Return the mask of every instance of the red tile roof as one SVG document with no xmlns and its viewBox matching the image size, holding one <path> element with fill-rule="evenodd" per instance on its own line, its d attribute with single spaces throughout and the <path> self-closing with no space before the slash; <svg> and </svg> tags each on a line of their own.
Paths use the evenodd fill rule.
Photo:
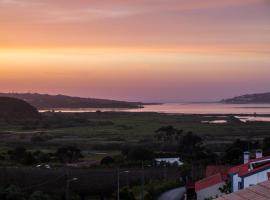
<svg viewBox="0 0 270 200">
<path fill-rule="evenodd" d="M 219 183 L 226 182 L 224 181 L 228 179 L 228 170 L 231 169 L 227 166 L 219 165 L 208 165 L 206 169 L 206 178 L 196 182 L 195 185 L 195 190 L 198 191 L 199 191 L 208 187 L 215 185 Z"/>
<path fill-rule="evenodd" d="M 268 157 L 265 157 L 257 159 L 250 160 L 248 163 L 240 165 L 230 168 L 228 172 L 229 174 L 238 173 L 240 177 L 241 176 L 245 176 L 249 174 L 254 173 L 262 169 L 270 167 L 270 162 L 266 164 L 256 168 L 252 170 L 249 170 L 249 168 L 250 164 L 254 162 L 261 161 L 265 160 L 270 159 L 270 156 L 266 156 Z"/>
<path fill-rule="evenodd" d="M 209 165 L 208 167 L 207 165 L 206 172 L 206 177 L 207 177 L 220 173 L 225 181 L 226 179 L 228 174 L 228 170 L 231 168 L 229 166 L 219 165 Z"/>
<path fill-rule="evenodd" d="M 252 186 L 243 190 L 220 197 L 216 200 L 269 200 L 270 198 L 270 181 L 265 181 L 267 182 L 260 183 L 254 186 Z"/>
<path fill-rule="evenodd" d="M 220 183 L 224 182 L 224 179 L 223 179 L 221 174 L 219 173 L 217 174 L 216 174 L 201 180 L 196 182 L 195 185 L 195 191 L 197 192 L 204 189 L 215 185 Z"/>
</svg>

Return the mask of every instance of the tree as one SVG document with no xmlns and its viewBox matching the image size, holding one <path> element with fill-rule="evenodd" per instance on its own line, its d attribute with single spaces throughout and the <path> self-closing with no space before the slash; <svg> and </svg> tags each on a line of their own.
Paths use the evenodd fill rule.
<svg viewBox="0 0 270 200">
<path fill-rule="evenodd" d="M 178 152 L 182 154 L 184 156 L 182 157 L 187 157 L 193 159 L 199 158 L 203 157 L 205 153 L 204 150 L 205 150 L 203 146 L 202 147 L 203 141 L 203 139 L 197 135 L 196 135 L 191 132 L 189 132 L 184 135 L 183 135 L 179 141 L 178 146 Z"/>
<path fill-rule="evenodd" d="M 224 163 L 229 163 L 233 165 L 237 165 L 242 163 L 243 153 L 246 150 L 248 150 L 248 143 L 239 139 L 237 139 L 234 143 L 229 146 L 225 151 L 225 153 L 222 159 Z"/>
<path fill-rule="evenodd" d="M 26 154 L 26 149 L 23 147 L 17 147 L 13 150 L 9 150 L 8 152 L 10 159 L 11 160 L 20 162 L 25 156 Z"/>
<path fill-rule="evenodd" d="M 162 127 L 155 131 L 156 133 L 156 137 L 158 141 L 168 142 L 171 141 L 169 142 L 177 141 L 179 140 L 181 135 L 182 135 L 183 130 L 179 130 L 177 129 L 172 126 L 165 126 L 163 127 Z"/>
<path fill-rule="evenodd" d="M 82 156 L 80 149 L 76 148 L 78 147 L 70 146 L 64 146 L 66 147 L 62 147 L 57 150 L 56 155 L 56 156 L 60 162 L 65 163 L 70 163 L 77 162 Z"/>
<path fill-rule="evenodd" d="M 263 149 L 264 155 L 268 156 L 269 154 L 270 156 L 270 137 L 266 137 L 265 139 L 264 137 L 263 144 Z"/>
<path fill-rule="evenodd" d="M 109 165 L 114 163 L 115 162 L 113 158 L 109 156 L 104 157 L 101 161 L 101 165 Z"/>
<path fill-rule="evenodd" d="M 37 163 L 37 160 L 36 159 L 31 152 L 26 152 L 26 153 L 22 159 L 21 163 L 25 165 L 32 165 Z"/>
<path fill-rule="evenodd" d="M 134 148 L 129 151 L 128 156 L 129 159 L 132 160 L 142 161 L 151 160 L 154 158 L 154 154 L 152 150 L 141 147 L 136 147 L 138 148 Z"/>
</svg>

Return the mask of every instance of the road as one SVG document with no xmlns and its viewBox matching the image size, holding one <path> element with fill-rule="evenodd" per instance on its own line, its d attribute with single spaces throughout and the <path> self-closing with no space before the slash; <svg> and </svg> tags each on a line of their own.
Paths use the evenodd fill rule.
<svg viewBox="0 0 270 200">
<path fill-rule="evenodd" d="M 161 195 L 158 200 L 182 200 L 184 196 L 186 190 L 183 186 L 182 188 L 179 188 L 171 190 Z"/>
</svg>

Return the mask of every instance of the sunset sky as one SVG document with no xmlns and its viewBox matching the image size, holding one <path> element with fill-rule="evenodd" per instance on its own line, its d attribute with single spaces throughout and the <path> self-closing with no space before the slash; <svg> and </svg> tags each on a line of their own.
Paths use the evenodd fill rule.
<svg viewBox="0 0 270 200">
<path fill-rule="evenodd" d="M 270 0 L 0 0 L 0 92 L 34 92 L 56 94 L 64 94 L 76 96 L 117 99 L 135 101 L 176 102 L 181 101 L 210 101 L 247 93 L 264 92 L 270 92 Z"/>
</svg>

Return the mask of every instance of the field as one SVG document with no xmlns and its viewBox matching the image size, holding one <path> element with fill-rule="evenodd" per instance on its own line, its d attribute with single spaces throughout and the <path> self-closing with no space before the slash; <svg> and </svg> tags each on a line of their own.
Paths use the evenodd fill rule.
<svg viewBox="0 0 270 200">
<path fill-rule="evenodd" d="M 102 143 L 111 144 L 116 144 L 126 142 L 135 142 L 153 139 L 156 130 L 164 126 L 172 126 L 185 132 L 191 131 L 196 134 L 208 139 L 209 141 L 223 139 L 231 141 L 237 138 L 253 137 L 259 139 L 269 136 L 270 123 L 264 122 L 254 122 L 244 123 L 231 116 L 211 115 L 173 115 L 154 113 L 131 113 L 125 112 L 121 113 L 117 112 L 106 112 L 102 113 L 43 113 L 44 119 L 38 124 L 30 122 L 27 127 L 24 123 L 13 125 L 0 125 L 1 141 L 4 144 L 16 142 L 21 143 L 26 143 L 30 142 L 31 138 L 36 135 L 49 135 L 50 137 L 45 143 L 51 144 L 66 143 L 89 144 L 89 145 Z M 221 124 L 202 123 L 202 121 L 212 121 L 214 120 L 227 120 L 229 123 Z"/>
<path fill-rule="evenodd" d="M 246 139 L 259 141 L 266 137 L 270 136 L 270 123 L 264 122 L 254 122 L 244 123 L 230 115 L 226 116 L 222 115 L 187 115 L 173 114 L 147 113 L 109 112 L 99 112 L 95 113 L 43 113 L 41 122 L 24 121 L 15 123 L 8 124 L 2 123 L 0 130 L 1 139 L 0 144 L 0 150 L 16 146 L 24 146 L 29 149 L 45 151 L 53 151 L 60 146 L 67 145 L 74 145 L 80 147 L 86 158 L 99 161 L 105 156 L 113 156 L 119 154 L 123 145 L 155 144 L 155 131 L 161 127 L 168 126 L 172 126 L 185 132 L 192 132 L 204 138 L 205 145 L 212 149 L 216 148 L 218 152 L 228 144 L 238 139 L 246 140 Z M 218 124 L 202 123 L 202 121 L 212 121 L 215 120 L 227 120 L 226 124 Z"/>
</svg>

